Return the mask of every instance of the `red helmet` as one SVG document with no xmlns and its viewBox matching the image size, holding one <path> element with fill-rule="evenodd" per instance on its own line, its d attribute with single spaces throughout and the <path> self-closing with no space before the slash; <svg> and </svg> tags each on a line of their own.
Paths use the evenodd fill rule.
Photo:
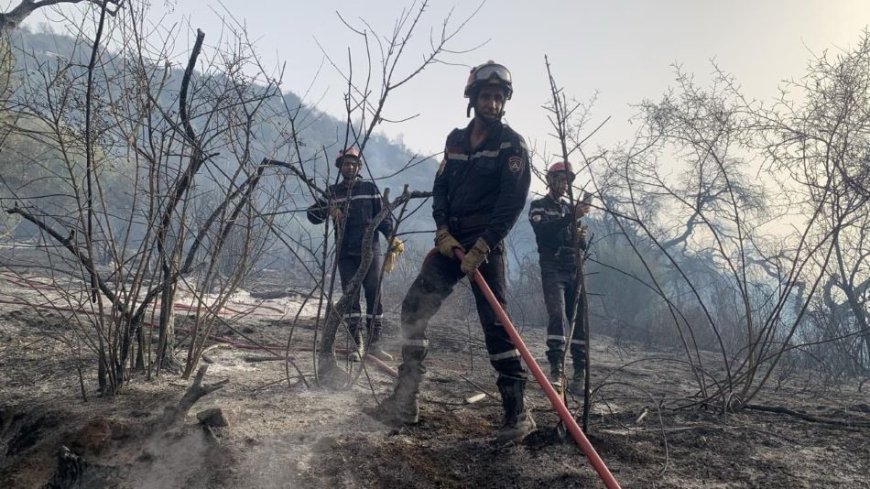
<svg viewBox="0 0 870 489">
<path fill-rule="evenodd" d="M 570 162 L 561 161 L 552 164 L 548 167 L 547 171 L 546 176 L 548 180 L 552 177 L 559 173 L 563 172 L 567 174 L 569 183 L 574 181 L 575 175 L 571 169 Z"/>
<path fill-rule="evenodd" d="M 351 146 L 338 152 L 335 161 L 335 166 L 341 168 L 342 160 L 346 157 L 353 157 L 360 161 L 360 153 L 359 149 L 355 146 Z"/>
<path fill-rule="evenodd" d="M 491 60 L 485 63 L 475 67 L 471 71 L 467 80 L 464 91 L 464 97 L 473 99 L 475 94 L 480 87 L 484 85 L 493 84 L 501 86 L 505 91 L 505 99 L 510 101 L 513 91 L 511 73 L 506 67 Z"/>
</svg>

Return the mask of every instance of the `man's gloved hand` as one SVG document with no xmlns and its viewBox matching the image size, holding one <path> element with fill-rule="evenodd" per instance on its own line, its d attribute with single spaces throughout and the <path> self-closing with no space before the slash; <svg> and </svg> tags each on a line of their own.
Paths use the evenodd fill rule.
<svg viewBox="0 0 870 489">
<path fill-rule="evenodd" d="M 464 252 L 465 251 L 461 244 L 452 236 L 446 226 L 442 226 L 437 229 L 436 234 L 435 243 L 438 250 L 441 254 L 455 260 L 454 249 L 458 248 Z"/>
<path fill-rule="evenodd" d="M 461 264 L 461 271 L 466 274 L 472 274 L 486 259 L 490 251 L 490 247 L 482 237 L 477 239 L 474 245 L 465 255 Z"/>
<path fill-rule="evenodd" d="M 399 255 L 404 252 L 405 249 L 403 240 L 402 242 L 398 237 L 393 237 L 390 242 L 390 246 L 389 247 L 388 252 L 395 253 Z"/>
<path fill-rule="evenodd" d="M 404 252 L 404 243 L 398 238 L 394 237 L 391 241 L 384 262 L 384 269 L 386 272 L 390 272 L 394 270 L 396 261 L 397 261 L 399 255 Z"/>
</svg>

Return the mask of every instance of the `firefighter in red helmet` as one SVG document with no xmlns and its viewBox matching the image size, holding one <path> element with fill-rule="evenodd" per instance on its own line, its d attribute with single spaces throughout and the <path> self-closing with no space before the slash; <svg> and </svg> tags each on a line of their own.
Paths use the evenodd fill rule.
<svg viewBox="0 0 870 489">
<path fill-rule="evenodd" d="M 545 305 L 548 315 L 547 338 L 547 356 L 550 366 L 550 379 L 556 389 L 561 391 L 564 375 L 563 368 L 566 338 L 571 329 L 568 320 L 574 312 L 574 302 L 576 295 L 577 252 L 573 240 L 576 232 L 581 250 L 586 248 L 586 227 L 580 224 L 580 218 L 589 212 L 588 198 L 576 203 L 573 207 L 564 197 L 575 176 L 568 162 L 556 162 L 549 167 L 546 174 L 548 193 L 543 198 L 534 200 L 530 203 L 529 218 L 536 237 Z M 578 306 L 573 334 L 570 340 L 570 350 L 573 361 L 573 373 L 568 384 L 569 391 L 582 393 L 586 355 L 585 332 L 583 320 L 582 302 Z"/>
<path fill-rule="evenodd" d="M 355 145 L 339 151 L 334 163 L 342 175 L 342 181 L 329 187 L 327 191 L 328 199 L 318 199 L 307 211 L 308 220 L 316 225 L 331 217 L 339 230 L 336 234 L 338 267 L 342 288 L 346 291 L 353 276 L 361 264 L 363 234 L 371 221 L 382 209 L 382 197 L 374 182 L 362 179 L 359 175 L 362 163 L 359 150 Z M 371 243 L 373 255 L 362 284 L 366 302 L 365 327 L 367 339 L 363 337 L 361 325 L 362 315 L 359 298 L 351 302 L 351 308 L 344 317 L 349 332 L 356 346 L 350 357 L 351 361 L 359 361 L 364 355 L 368 343 L 368 354 L 385 361 L 393 359 L 381 346 L 382 320 L 383 309 L 380 297 L 380 274 L 382 258 L 379 237 L 376 232 Z M 388 239 L 394 227 L 392 216 L 388 215 L 378 226 L 378 231 Z"/>
</svg>

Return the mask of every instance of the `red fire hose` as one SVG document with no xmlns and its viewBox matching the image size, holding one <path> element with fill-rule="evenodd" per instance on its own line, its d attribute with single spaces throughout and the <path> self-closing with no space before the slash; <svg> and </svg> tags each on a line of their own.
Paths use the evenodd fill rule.
<svg viewBox="0 0 870 489">
<path fill-rule="evenodd" d="M 608 489 L 617 489 L 621 487 L 587 438 L 582 431 L 559 395 L 552 386 L 528 350 L 518 332 L 479 271 L 476 270 L 471 277 L 481 290 L 508 334 L 514 345 L 519 351 L 522 357 L 559 416 L 564 423 L 572 437 L 586 456 Z M 465 255 L 461 250 L 455 249 L 456 256 L 461 260 Z"/>
</svg>

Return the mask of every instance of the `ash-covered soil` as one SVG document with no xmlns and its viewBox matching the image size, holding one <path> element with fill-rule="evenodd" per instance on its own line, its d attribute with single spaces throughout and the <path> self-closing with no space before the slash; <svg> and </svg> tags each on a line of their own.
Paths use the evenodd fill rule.
<svg viewBox="0 0 870 489">
<path fill-rule="evenodd" d="M 395 430 L 366 415 L 390 391 L 392 377 L 371 363 L 363 370 L 338 356 L 339 363 L 347 372 L 347 388 L 332 390 L 316 387 L 313 369 L 313 318 L 305 317 L 294 328 L 291 356 L 310 386 L 304 384 L 293 365 L 262 359 L 273 354 L 249 345 L 286 345 L 292 321 L 246 315 L 218 327 L 216 335 L 235 344 L 220 343 L 206 352 L 207 383 L 229 378 L 229 384 L 199 400 L 182 425 L 166 430 L 152 430 L 165 407 L 175 405 L 191 382 L 168 372 L 154 378 L 136 372 L 118 396 L 97 397 L 92 355 L 72 334 L 68 314 L 8 304 L 0 306 L 0 488 L 44 487 L 55 471 L 57 449 L 63 444 L 82 457 L 85 477 L 76 487 L 160 488 L 409 488 L 604 487 L 576 445 L 560 440 L 553 430 L 557 419 L 541 390 L 531 385 L 527 396 L 539 429 L 520 445 L 500 448 L 491 442 L 502 416 L 499 402 L 491 397 L 469 405 L 464 399 L 483 390 L 495 395 L 494 373 L 486 360 L 478 325 L 436 317 L 429 329 L 433 346 L 428 358 L 429 373 L 422 391 L 421 424 Z M 690 375 L 674 352 L 647 351 L 635 345 L 618 345 L 604 335 L 593 337 L 592 378 L 596 394 L 590 422 L 589 438 L 624 488 L 870 488 L 870 429 L 804 421 L 792 416 L 748 410 L 726 415 L 695 407 L 675 408 L 696 393 Z M 795 376 L 769 388 L 755 403 L 780 406 L 823 418 L 870 422 L 870 397 L 854 385 L 825 385 L 810 376 Z M 196 413 L 208 408 L 221 408 L 230 426 L 207 432 L 197 425 Z M 543 330 L 527 328 L 522 333 L 538 359 L 543 360 Z M 570 408 L 579 409 L 579 401 L 571 399 Z"/>
</svg>

